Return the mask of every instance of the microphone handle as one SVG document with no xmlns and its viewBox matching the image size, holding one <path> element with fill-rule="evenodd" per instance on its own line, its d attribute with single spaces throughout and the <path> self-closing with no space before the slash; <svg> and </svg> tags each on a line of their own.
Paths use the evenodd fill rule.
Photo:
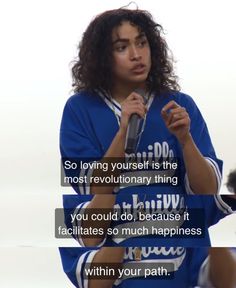
<svg viewBox="0 0 236 288">
<path fill-rule="evenodd" d="M 135 113 L 130 116 L 130 118 L 129 125 L 128 125 L 126 141 L 125 148 L 125 153 L 130 154 L 132 154 L 136 152 L 136 148 L 137 148 L 139 135 L 142 128 L 143 122 L 143 118 L 138 115 L 138 114 Z"/>
</svg>

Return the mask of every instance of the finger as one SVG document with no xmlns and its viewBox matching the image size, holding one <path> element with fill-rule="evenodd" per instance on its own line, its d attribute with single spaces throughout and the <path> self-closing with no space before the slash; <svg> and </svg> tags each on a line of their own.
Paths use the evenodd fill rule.
<svg viewBox="0 0 236 288">
<path fill-rule="evenodd" d="M 140 116 L 142 118 L 144 118 L 146 114 L 143 110 L 138 109 L 134 109 L 134 110 L 129 112 L 128 115 L 130 117 L 134 114 L 136 114 Z"/>
<path fill-rule="evenodd" d="M 129 111 L 131 109 L 137 109 L 139 108 L 146 112 L 147 111 L 147 107 L 148 106 L 144 105 L 138 101 L 135 101 L 127 103 L 120 108 L 123 110 L 127 110 Z"/>
<path fill-rule="evenodd" d="M 171 124 L 171 123 L 173 115 L 169 113 L 166 111 L 162 110 L 161 113 L 163 119 L 167 127 L 168 126 Z"/>
<path fill-rule="evenodd" d="M 170 125 L 169 126 L 168 128 L 173 129 L 171 128 L 176 128 L 182 126 L 187 126 L 189 122 L 187 118 L 183 118 L 185 119 L 181 119 L 176 121 Z"/>
<path fill-rule="evenodd" d="M 141 105 L 135 105 L 131 106 L 122 110 L 123 114 L 129 117 L 133 114 L 137 114 L 141 117 L 143 117 L 141 118 L 145 117 L 146 113 L 146 108 L 144 107 L 139 106 Z"/>
<path fill-rule="evenodd" d="M 126 104 L 130 105 L 134 105 L 133 104 L 145 106 L 143 102 L 144 101 L 142 101 L 139 99 L 133 99 L 135 100 L 130 100 L 126 102 Z"/>
<path fill-rule="evenodd" d="M 172 121 L 173 113 L 177 112 L 178 111 L 182 108 L 174 101 L 171 101 L 169 102 L 162 108 L 161 113 L 162 117 L 165 122 L 168 127 L 170 125 Z"/>
<path fill-rule="evenodd" d="M 187 113 L 185 108 L 180 106 L 176 108 L 170 110 L 169 113 L 164 111 L 162 112 L 165 117 L 167 125 L 169 125 L 174 121 L 177 119 L 183 118 L 185 116 L 189 114 Z"/>
<path fill-rule="evenodd" d="M 145 118 L 146 112 L 146 107 L 144 106 L 137 105 L 137 106 L 135 105 L 129 108 L 131 109 L 129 110 L 130 114 L 132 114 L 136 113 L 143 118 L 144 116 Z"/>
<path fill-rule="evenodd" d="M 130 100 L 140 100 L 143 104 L 144 102 L 144 100 L 142 96 L 135 92 L 133 92 L 125 99 Z"/>
<path fill-rule="evenodd" d="M 173 114 L 178 113 L 184 112 L 187 110 L 183 107 L 179 106 L 176 108 L 171 109 L 170 108 L 169 113 Z"/>
<path fill-rule="evenodd" d="M 176 122 L 174 121 L 178 120 L 185 118 L 188 118 L 188 113 L 186 112 L 181 112 L 173 114 L 172 118 L 172 122 Z"/>
<path fill-rule="evenodd" d="M 172 109 L 170 109 L 164 113 L 167 113 L 167 115 L 173 117 L 173 115 L 186 112 L 185 108 L 179 106 L 179 107 Z"/>
<path fill-rule="evenodd" d="M 165 123 L 167 123 L 168 119 L 168 115 L 167 111 L 166 111 L 162 109 L 161 111 L 161 115 Z"/>
<path fill-rule="evenodd" d="M 168 102 L 162 109 L 163 112 L 167 112 L 168 110 L 180 107 L 176 102 L 172 100 L 173 101 Z"/>
<path fill-rule="evenodd" d="M 168 113 L 163 111 L 164 112 L 161 112 L 162 117 L 167 128 L 171 123 L 171 117 Z"/>
<path fill-rule="evenodd" d="M 168 114 L 167 111 L 165 115 L 166 115 L 165 118 L 166 116 L 165 120 L 166 119 L 165 121 L 167 126 L 169 126 L 171 124 L 172 120 L 172 114 Z"/>
</svg>

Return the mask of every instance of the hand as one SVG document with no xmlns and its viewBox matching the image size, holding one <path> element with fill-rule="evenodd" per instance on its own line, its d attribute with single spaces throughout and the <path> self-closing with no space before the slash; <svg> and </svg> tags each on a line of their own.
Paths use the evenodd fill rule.
<svg viewBox="0 0 236 288">
<path fill-rule="evenodd" d="M 190 121 L 189 115 L 184 107 L 179 106 L 175 101 L 171 101 L 165 105 L 162 109 L 161 114 L 166 126 L 170 132 L 176 136 L 181 145 L 184 145 L 186 142 L 190 137 L 190 125 L 191 119 Z"/>
<path fill-rule="evenodd" d="M 120 129 L 126 132 L 128 125 L 130 116 L 135 113 L 139 115 L 140 117 L 144 118 L 147 111 L 147 107 L 144 104 L 144 100 L 142 96 L 135 92 L 132 92 L 121 104 L 121 118 Z"/>
</svg>

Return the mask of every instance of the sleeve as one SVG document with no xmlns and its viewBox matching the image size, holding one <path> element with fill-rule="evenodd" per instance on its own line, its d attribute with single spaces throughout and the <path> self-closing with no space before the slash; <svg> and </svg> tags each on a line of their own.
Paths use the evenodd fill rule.
<svg viewBox="0 0 236 288">
<path fill-rule="evenodd" d="M 188 264 L 189 274 L 188 272 L 189 280 L 189 287 L 196 287 L 198 280 L 201 267 L 202 264 L 206 258 L 208 254 L 208 248 L 206 247 L 201 247 L 197 248 L 187 248 L 188 254 Z"/>
<path fill-rule="evenodd" d="M 67 228 L 71 228 L 73 232 L 74 231 L 78 231 L 77 229 L 73 229 L 73 227 L 77 227 L 80 228 L 81 226 L 81 220 L 82 222 L 84 212 L 86 208 L 89 204 L 92 198 L 91 194 L 86 196 L 84 195 L 64 195 L 63 197 L 64 215 L 65 223 Z M 77 241 L 78 241 L 79 245 L 83 247 L 86 247 L 80 235 L 81 234 L 77 235 L 72 234 L 73 238 Z M 108 237 L 104 237 L 104 239 L 95 247 L 102 247 L 106 241 Z M 79 215 L 79 217 L 75 216 Z M 73 217 L 70 216 L 73 215 Z"/>
<path fill-rule="evenodd" d="M 75 209 L 73 214 L 76 216 L 77 215 L 79 214 L 80 216 L 80 220 L 77 220 L 75 216 L 75 221 L 72 224 L 77 227 L 81 227 L 81 220 L 84 213 L 85 208 L 89 205 L 90 202 L 85 202 L 83 203 L 82 203 L 75 208 L 77 209 Z M 86 247 L 83 241 L 81 236 L 79 234 L 76 239 L 77 239 L 79 243 L 82 247 Z M 95 246 L 97 247 L 101 247 L 105 244 L 107 237 L 104 237 L 104 238 L 99 245 Z"/>
<path fill-rule="evenodd" d="M 236 212 L 236 199 L 232 198 L 231 199 L 229 195 L 217 195 L 213 196 L 215 197 L 216 204 L 219 210 L 220 210 L 225 214 L 231 214 Z"/>
<path fill-rule="evenodd" d="M 199 287 L 204 288 L 214 288 L 214 287 L 210 280 L 209 269 L 209 257 L 207 257 L 203 263 L 200 269 L 198 280 L 198 283 Z"/>
<path fill-rule="evenodd" d="M 200 270 L 198 280 L 198 284 L 200 288 L 215 288 L 215 287 L 212 283 L 210 277 L 210 271 L 209 255 L 202 264 Z M 235 248 L 229 248 L 232 255 L 236 262 L 236 252 Z M 232 286 L 236 288 L 236 283 Z"/>
<path fill-rule="evenodd" d="M 87 113 L 85 108 L 81 107 L 79 101 L 76 102 L 74 97 L 71 97 L 66 104 L 63 112 L 60 130 L 60 149 L 62 160 L 62 165 L 64 169 L 65 176 L 62 180 L 63 185 L 70 184 L 78 194 L 90 194 L 89 179 L 91 175 L 92 177 L 93 169 L 88 168 L 82 169 L 80 163 L 84 162 L 92 162 L 102 158 L 102 154 L 99 150 L 99 145 L 96 145 L 97 142 L 90 126 L 89 127 L 90 120 Z M 64 165 L 68 162 L 68 166 Z M 74 164 L 74 168 L 70 168 Z M 65 169 L 66 166 L 69 169 Z M 86 181 L 83 179 L 87 179 Z"/>
<path fill-rule="evenodd" d="M 190 96 L 185 95 L 184 100 L 186 101 L 182 101 L 181 105 L 185 107 L 188 113 L 191 120 L 190 132 L 195 143 L 199 150 L 214 170 L 218 185 L 218 193 L 221 185 L 222 175 L 222 170 L 223 162 L 219 159 L 217 157 L 213 146 L 211 140 L 207 126 L 204 120 L 202 115 L 197 106 L 193 100 Z M 186 190 L 188 194 L 194 194 L 190 187 L 188 178 L 186 173 L 184 178 L 185 186 Z"/>
<path fill-rule="evenodd" d="M 200 195 L 202 198 L 202 202 L 204 207 L 207 226 L 209 227 L 215 224 L 228 215 L 235 213 L 236 209 L 236 200 L 234 199 L 231 200 L 228 196 L 224 195 Z"/>
<path fill-rule="evenodd" d="M 64 272 L 65 272 L 68 277 L 75 287 L 80 288 L 88 288 L 88 280 L 85 273 L 85 264 L 87 269 L 89 269 L 89 264 L 92 263 L 94 257 L 99 250 L 97 249 L 73 248 L 75 247 L 60 247 L 59 249 Z"/>
</svg>

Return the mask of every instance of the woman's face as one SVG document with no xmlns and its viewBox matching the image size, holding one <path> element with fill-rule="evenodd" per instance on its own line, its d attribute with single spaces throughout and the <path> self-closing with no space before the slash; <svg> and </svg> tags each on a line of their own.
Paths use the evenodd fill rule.
<svg viewBox="0 0 236 288">
<path fill-rule="evenodd" d="M 113 78 L 116 85 L 131 85 L 135 86 L 141 84 L 145 82 L 148 76 L 151 66 L 151 53 L 149 44 L 147 39 L 144 33 L 139 31 L 138 27 L 133 25 L 129 21 L 124 21 L 118 26 L 114 28 L 112 32 L 113 58 Z"/>
</svg>

